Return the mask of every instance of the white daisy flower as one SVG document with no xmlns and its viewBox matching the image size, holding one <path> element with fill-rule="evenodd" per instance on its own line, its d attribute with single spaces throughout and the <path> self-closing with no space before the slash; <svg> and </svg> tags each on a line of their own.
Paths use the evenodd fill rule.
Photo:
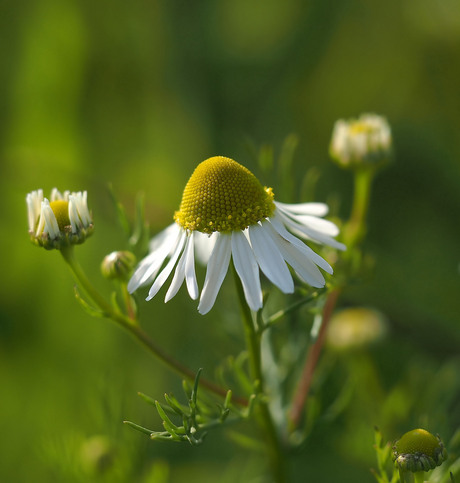
<svg viewBox="0 0 460 483">
<path fill-rule="evenodd" d="M 93 232 L 93 223 L 87 205 L 87 192 L 73 192 L 65 191 L 63 195 L 55 188 L 51 192 L 50 201 L 43 196 L 43 190 L 33 191 L 27 195 L 26 200 L 28 211 L 29 235 L 34 243 L 47 249 L 60 248 L 67 245 L 81 243 Z"/>
<path fill-rule="evenodd" d="M 329 221 L 319 218 L 328 212 L 327 205 L 320 203 L 286 204 L 274 201 L 274 196 L 271 188 L 264 188 L 250 171 L 238 163 L 226 157 L 215 156 L 199 164 L 186 185 L 180 206 L 174 217 L 175 222 L 153 238 L 150 244 L 150 254 L 141 261 L 127 286 L 131 294 L 141 286 L 152 283 L 147 300 L 155 296 L 174 270 L 174 276 L 165 297 L 165 303 L 175 296 L 185 280 L 190 297 L 195 300 L 199 297 L 198 311 L 202 314 L 209 312 L 213 306 L 232 259 L 237 273 L 241 281 L 248 306 L 255 311 L 263 307 L 260 277 L 260 271 L 284 293 L 293 293 L 295 284 L 287 264 L 293 268 L 300 280 L 314 287 L 324 287 L 325 279 L 319 268 L 332 275 L 332 267 L 298 237 L 342 250 L 346 247 L 333 238 L 339 233 L 337 227 Z M 200 295 L 195 270 L 195 256 L 207 266 L 205 281 Z"/>
<path fill-rule="evenodd" d="M 352 167 L 365 164 L 375 165 L 384 163 L 388 161 L 391 155 L 392 143 L 392 138 L 390 126 L 384 117 L 374 114 L 363 114 L 357 119 L 344 120 L 342 119 L 337 121 L 334 126 L 330 147 L 330 154 L 339 165 L 343 167 Z"/>
</svg>

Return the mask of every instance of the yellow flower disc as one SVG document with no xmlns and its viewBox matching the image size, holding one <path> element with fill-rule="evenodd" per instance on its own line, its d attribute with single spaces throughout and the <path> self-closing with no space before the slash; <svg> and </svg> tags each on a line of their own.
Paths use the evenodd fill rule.
<svg viewBox="0 0 460 483">
<path fill-rule="evenodd" d="M 69 214 L 69 205 L 68 201 L 62 200 L 58 200 L 50 202 L 50 206 L 56 218 L 60 231 L 64 231 L 65 226 L 71 225 Z"/>
<path fill-rule="evenodd" d="M 257 179 L 248 169 L 229 158 L 217 156 L 208 159 L 199 164 L 190 178 L 184 190 L 179 210 L 174 215 L 175 221 L 185 229 L 198 231 L 209 234 L 216 232 L 228 232 L 242 230 L 272 215 L 274 210 L 273 193 L 271 188 L 264 188 Z"/>
</svg>

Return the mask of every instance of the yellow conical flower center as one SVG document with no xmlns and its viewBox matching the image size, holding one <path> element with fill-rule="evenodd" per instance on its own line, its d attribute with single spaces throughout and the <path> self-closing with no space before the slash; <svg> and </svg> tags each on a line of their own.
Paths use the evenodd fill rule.
<svg viewBox="0 0 460 483">
<path fill-rule="evenodd" d="M 71 225 L 69 214 L 69 205 L 68 201 L 62 200 L 50 201 L 50 206 L 55 216 L 60 230 L 64 231 L 65 226 Z"/>
<path fill-rule="evenodd" d="M 242 230 L 272 215 L 274 210 L 273 193 L 271 188 L 264 188 L 253 174 L 243 166 L 229 158 L 217 156 L 208 159 L 198 165 L 185 187 L 179 210 L 174 215 L 175 221 L 185 229 L 198 231 L 210 234 L 216 231 L 221 232 L 228 232 Z"/>
</svg>

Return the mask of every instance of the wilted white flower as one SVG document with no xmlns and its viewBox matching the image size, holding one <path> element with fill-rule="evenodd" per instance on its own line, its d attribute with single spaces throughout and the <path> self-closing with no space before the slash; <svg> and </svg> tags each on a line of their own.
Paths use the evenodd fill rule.
<svg viewBox="0 0 460 483">
<path fill-rule="evenodd" d="M 338 120 L 334 126 L 330 147 L 330 153 L 333 159 L 342 167 L 351 168 L 367 164 L 374 165 L 381 165 L 385 163 L 390 159 L 392 146 L 392 139 L 390 126 L 385 118 L 375 114 L 363 114 L 358 119 L 344 120 Z"/>
<path fill-rule="evenodd" d="M 31 239 L 34 243 L 47 249 L 59 249 L 66 245 L 82 243 L 93 231 L 93 223 L 87 205 L 87 192 L 73 192 L 65 191 L 63 195 L 55 188 L 51 191 L 50 201 L 43 196 L 43 190 L 33 191 L 27 195 L 26 200 L 28 211 L 29 232 Z"/>
<path fill-rule="evenodd" d="M 286 204 L 274 201 L 274 195 L 271 188 L 264 188 L 250 171 L 238 163 L 226 157 L 215 156 L 199 164 L 186 185 L 179 210 L 174 215 L 175 222 L 151 240 L 149 255 L 141 261 L 128 285 L 130 293 L 146 284 L 152 283 L 147 300 L 155 296 L 175 268 L 175 273 L 165 298 L 166 302 L 174 297 L 185 280 L 188 291 L 192 299 L 200 298 L 198 309 L 203 315 L 212 308 L 228 269 L 231 258 L 244 290 L 247 303 L 253 311 L 262 308 L 262 295 L 259 270 L 284 293 L 293 293 L 294 283 L 286 262 L 292 267 L 300 279 L 314 287 L 324 287 L 325 279 L 318 267 L 331 275 L 332 267 L 296 236 L 340 249 L 346 248 L 333 238 L 339 233 L 337 227 L 329 221 L 319 218 L 328 212 L 327 205 L 320 203 Z M 195 254 L 207 267 L 204 285 L 200 296 L 195 271 Z M 167 265 L 161 269 L 168 258 Z"/>
</svg>

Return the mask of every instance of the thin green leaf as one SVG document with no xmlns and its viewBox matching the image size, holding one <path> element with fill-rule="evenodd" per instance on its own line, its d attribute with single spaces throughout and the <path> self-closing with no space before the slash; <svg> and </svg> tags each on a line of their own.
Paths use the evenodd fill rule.
<svg viewBox="0 0 460 483">
<path fill-rule="evenodd" d="M 134 429 L 150 436 L 151 436 L 152 432 L 152 431 L 137 424 L 130 421 L 123 421 L 123 423 L 128 425 L 129 426 Z"/>
<path fill-rule="evenodd" d="M 145 401 L 149 404 L 153 406 L 156 406 L 156 401 L 150 397 L 143 393 L 139 392 L 138 391 L 138 395 Z"/>
<path fill-rule="evenodd" d="M 155 401 L 155 405 L 158 412 L 163 421 L 163 425 L 165 423 L 176 431 L 179 429 L 169 418 L 166 413 L 164 409 L 158 401 Z M 169 432 L 169 428 L 164 428 L 167 429 Z"/>
<path fill-rule="evenodd" d="M 181 416 L 187 415 L 184 409 L 180 404 L 174 397 L 175 396 L 171 395 L 165 394 L 164 396 L 166 401 L 171 409 L 177 414 Z"/>
<path fill-rule="evenodd" d="M 75 286 L 74 289 L 75 297 L 76 299 L 84 310 L 91 316 L 100 318 L 104 318 L 106 316 L 105 312 L 104 312 L 99 309 L 92 306 L 87 302 L 83 299 L 78 290 L 77 286 Z"/>
</svg>

